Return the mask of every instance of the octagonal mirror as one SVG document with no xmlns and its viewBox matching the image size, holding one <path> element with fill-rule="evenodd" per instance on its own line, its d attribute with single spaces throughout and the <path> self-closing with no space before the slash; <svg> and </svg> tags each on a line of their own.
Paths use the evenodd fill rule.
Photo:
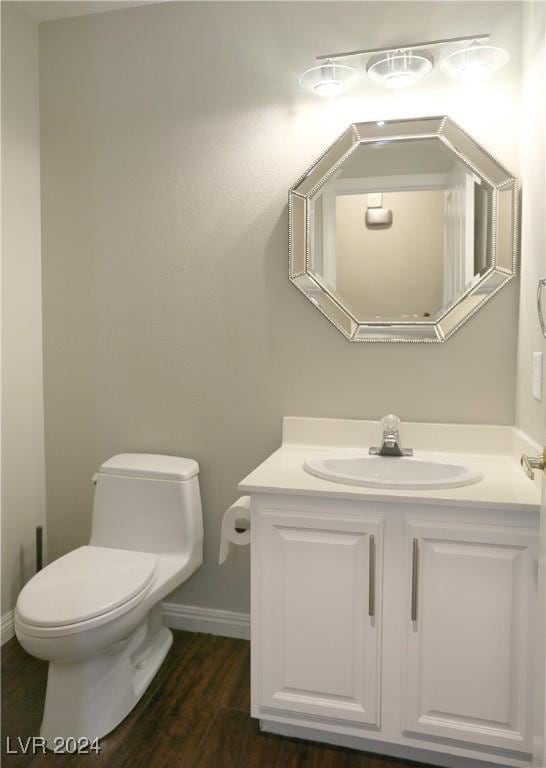
<svg viewBox="0 0 546 768">
<path fill-rule="evenodd" d="M 446 116 L 417 119 L 354 124 L 318 159 L 290 190 L 290 245 L 289 278 L 326 317 L 351 341 L 372 342 L 444 342 L 515 275 L 518 239 L 518 192 L 516 179 L 482 147 Z"/>
</svg>

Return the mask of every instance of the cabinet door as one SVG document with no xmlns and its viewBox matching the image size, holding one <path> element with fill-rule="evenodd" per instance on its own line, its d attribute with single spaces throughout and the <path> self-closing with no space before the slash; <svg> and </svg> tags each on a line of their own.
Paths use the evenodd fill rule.
<svg viewBox="0 0 546 768">
<path fill-rule="evenodd" d="M 254 562 L 261 575 L 261 582 L 255 604 L 259 636 L 258 647 L 261 682 L 259 697 L 262 716 L 265 708 L 372 725 L 379 724 L 379 658 L 381 591 L 381 522 L 338 514 L 325 516 L 262 509 L 259 513 L 257 538 L 253 539 Z"/>
<path fill-rule="evenodd" d="M 432 525 L 416 523 L 408 526 L 408 561 L 406 691 L 406 729 L 417 733 L 521 751 L 530 751 L 528 719 L 530 695 L 529 671 L 532 603 L 535 579 L 534 568 L 536 533 L 528 530 L 477 526 Z"/>
</svg>

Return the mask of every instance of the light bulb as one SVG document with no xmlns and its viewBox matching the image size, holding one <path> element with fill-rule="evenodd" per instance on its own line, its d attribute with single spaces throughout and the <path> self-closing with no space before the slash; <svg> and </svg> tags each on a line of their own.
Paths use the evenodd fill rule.
<svg viewBox="0 0 546 768">
<path fill-rule="evenodd" d="M 469 62 L 459 70 L 458 76 L 460 80 L 470 81 L 484 77 L 491 73 L 491 68 L 478 62 Z"/>
<path fill-rule="evenodd" d="M 382 85 L 391 89 L 396 89 L 410 86 L 427 75 L 432 70 L 433 62 L 432 56 L 426 52 L 417 54 L 410 51 L 391 51 L 375 57 L 370 60 L 367 66 L 367 73 L 371 78 Z"/>
<path fill-rule="evenodd" d="M 299 80 L 300 85 L 314 94 L 324 98 L 331 98 L 346 92 L 356 79 L 358 73 L 354 68 L 344 64 L 338 64 L 337 62 L 327 61 L 326 62 L 310 69 L 303 73 Z"/>
<path fill-rule="evenodd" d="M 483 45 L 474 41 L 470 46 L 454 52 L 441 61 L 441 68 L 451 76 L 465 82 L 473 82 L 488 76 L 506 64 L 510 58 L 508 52 L 501 48 Z"/>
<path fill-rule="evenodd" d="M 343 83 L 338 80 L 332 79 L 326 79 L 316 84 L 312 89 L 315 94 L 327 98 L 334 97 L 340 95 L 343 91 Z"/>
</svg>

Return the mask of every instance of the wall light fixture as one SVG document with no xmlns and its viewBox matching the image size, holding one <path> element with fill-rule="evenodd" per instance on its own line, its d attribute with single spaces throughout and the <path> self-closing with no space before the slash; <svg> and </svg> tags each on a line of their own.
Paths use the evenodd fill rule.
<svg viewBox="0 0 546 768">
<path fill-rule="evenodd" d="M 318 64 L 304 72 L 300 78 L 300 85 L 318 95 L 324 97 L 336 96 L 347 91 L 364 72 L 374 81 L 388 88 L 396 89 L 412 85 L 433 71 L 435 59 L 431 49 L 437 49 L 442 71 L 458 79 L 468 82 L 489 74 L 506 64 L 509 59 L 509 53 L 502 48 L 482 44 L 490 38 L 489 34 L 476 35 L 421 42 L 389 48 L 366 49 L 321 55 L 316 57 Z"/>
</svg>

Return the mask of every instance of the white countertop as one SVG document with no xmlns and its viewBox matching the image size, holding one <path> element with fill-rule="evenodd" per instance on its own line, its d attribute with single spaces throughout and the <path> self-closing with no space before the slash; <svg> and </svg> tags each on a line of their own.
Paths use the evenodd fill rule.
<svg viewBox="0 0 546 768">
<path fill-rule="evenodd" d="M 417 457 L 420 450 L 432 450 L 461 457 L 482 471 L 483 479 L 474 484 L 456 488 L 419 490 L 385 489 L 348 485 L 321 479 L 310 474 L 303 469 L 303 462 L 310 456 L 337 448 L 358 446 L 365 449 L 378 443 L 382 428 L 378 422 L 330 419 L 309 419 L 286 417 L 283 421 L 283 445 L 239 483 L 239 490 L 244 493 L 288 494 L 386 502 L 390 501 L 488 508 L 506 508 L 524 511 L 540 511 L 540 473 L 536 471 L 534 482 L 529 479 L 520 466 L 521 452 L 538 453 L 538 448 L 521 433 L 509 426 L 444 425 L 434 424 L 401 424 L 401 434 L 403 445 L 414 448 Z"/>
</svg>

